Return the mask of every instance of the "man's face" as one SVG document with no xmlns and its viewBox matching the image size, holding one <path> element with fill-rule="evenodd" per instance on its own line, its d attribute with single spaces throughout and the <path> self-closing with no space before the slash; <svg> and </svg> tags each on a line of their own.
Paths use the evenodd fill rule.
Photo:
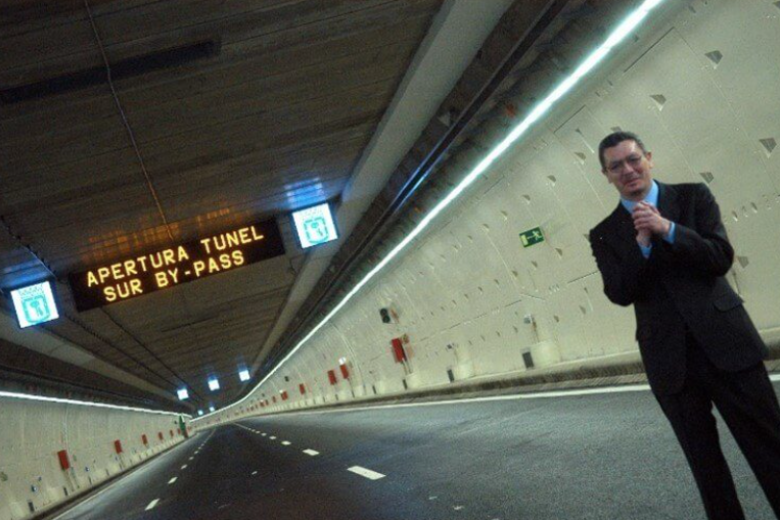
<svg viewBox="0 0 780 520">
<path fill-rule="evenodd" d="M 604 150 L 605 166 L 602 170 L 609 182 L 615 186 L 622 198 L 635 201 L 641 201 L 650 190 L 652 183 L 651 171 L 653 167 L 651 152 L 644 153 L 634 140 L 626 140 L 613 147 Z"/>
</svg>

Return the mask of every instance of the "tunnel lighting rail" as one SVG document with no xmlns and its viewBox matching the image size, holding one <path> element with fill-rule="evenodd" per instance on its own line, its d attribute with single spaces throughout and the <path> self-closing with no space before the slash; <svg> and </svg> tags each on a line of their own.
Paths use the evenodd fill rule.
<svg viewBox="0 0 780 520">
<path fill-rule="evenodd" d="M 61 404 L 68 404 L 72 405 L 93 407 L 125 411 L 163 415 L 169 415 L 177 417 L 181 416 L 192 419 L 191 415 L 158 410 L 140 408 L 87 401 L 82 401 L 69 399 L 19 393 L 0 391 L 0 398 L 7 398 Z"/>
<path fill-rule="evenodd" d="M 545 114 L 584 77 L 594 68 L 646 18 L 650 12 L 666 0 L 646 0 L 617 26 L 602 44 L 593 52 L 563 81 L 520 122 L 503 141 L 496 146 L 451 192 L 438 203 L 402 241 L 395 247 L 359 282 L 355 286 L 323 320 L 318 324 L 242 399 L 220 410 L 220 412 L 237 406 L 251 398 L 253 393 L 257 390 L 312 337 L 326 324 L 377 274 L 417 237 L 440 213 L 456 199 L 475 181 L 513 144 L 536 122 Z M 204 419 L 209 415 L 192 420 L 192 422 Z"/>
</svg>

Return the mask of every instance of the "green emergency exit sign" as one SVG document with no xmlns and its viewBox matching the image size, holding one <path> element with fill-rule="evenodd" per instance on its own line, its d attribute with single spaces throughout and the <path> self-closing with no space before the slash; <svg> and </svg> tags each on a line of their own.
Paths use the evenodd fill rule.
<svg viewBox="0 0 780 520">
<path fill-rule="evenodd" d="M 524 247 L 529 247 L 544 241 L 544 237 L 540 227 L 532 229 L 519 234 L 520 240 Z"/>
</svg>

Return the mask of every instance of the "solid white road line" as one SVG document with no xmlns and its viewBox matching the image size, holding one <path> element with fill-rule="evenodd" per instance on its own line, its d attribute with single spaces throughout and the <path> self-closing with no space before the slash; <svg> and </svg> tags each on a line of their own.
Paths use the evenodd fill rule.
<svg viewBox="0 0 780 520">
<path fill-rule="evenodd" d="M 154 500 L 148 504 L 145 510 L 148 511 L 152 509 L 156 506 L 160 499 L 156 499 Z"/>
<path fill-rule="evenodd" d="M 605 387 L 574 390 L 568 390 L 494 396 L 465 399 L 456 399 L 437 401 L 388 405 L 378 405 L 358 407 L 353 407 L 341 409 L 301 411 L 288 413 L 286 416 L 336 413 L 345 413 L 363 411 L 374 411 L 386 409 L 449 405 L 454 404 L 467 404 L 483 402 L 563 397 L 573 397 L 585 395 L 593 395 L 614 393 L 637 392 L 649 391 L 649 384 L 637 384 L 605 388 Z"/>
<path fill-rule="evenodd" d="M 282 445 L 288 446 L 291 445 L 291 442 L 287 441 L 282 441 Z"/>
<path fill-rule="evenodd" d="M 352 466 L 354 467 L 348 468 L 348 472 L 349 471 L 362 476 L 371 480 L 378 480 L 386 476 L 382 474 L 359 466 Z"/>
<path fill-rule="evenodd" d="M 302 450 L 304 451 L 302 452 L 305 453 L 311 456 L 315 456 L 319 455 L 319 452 L 316 451 L 311 449 Z"/>
<path fill-rule="evenodd" d="M 172 479 L 168 481 L 168 485 L 170 485 L 176 482 L 177 481 L 177 477 L 173 477 Z"/>
</svg>

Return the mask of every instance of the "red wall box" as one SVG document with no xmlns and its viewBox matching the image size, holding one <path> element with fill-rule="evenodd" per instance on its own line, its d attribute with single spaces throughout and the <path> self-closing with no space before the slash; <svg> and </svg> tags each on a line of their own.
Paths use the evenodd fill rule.
<svg viewBox="0 0 780 520">
<path fill-rule="evenodd" d="M 287 391 L 283 391 L 281 394 L 281 396 L 282 400 L 286 400 L 288 399 L 288 395 Z"/>
<path fill-rule="evenodd" d="M 334 370 L 329 370 L 328 373 L 329 380 L 331 385 L 336 385 L 337 383 L 337 378 Z"/>
<path fill-rule="evenodd" d="M 62 450 L 57 453 L 59 460 L 60 465 L 62 470 L 66 470 L 70 469 L 70 464 L 68 455 L 67 450 Z"/>
<path fill-rule="evenodd" d="M 170 434 L 170 437 L 173 438 L 174 434 L 173 430 L 169 430 Z"/>
<path fill-rule="evenodd" d="M 403 346 L 403 341 L 399 338 L 393 338 L 391 341 L 394 357 L 396 362 L 400 363 L 406 360 L 407 358 L 405 350 Z"/>
<path fill-rule="evenodd" d="M 350 375 L 348 368 L 345 364 L 341 364 L 340 367 L 341 372 L 344 379 L 349 379 Z"/>
<path fill-rule="evenodd" d="M 299 383 L 299 388 L 301 395 L 304 395 L 306 392 L 305 386 L 302 382 L 300 385 Z"/>
<path fill-rule="evenodd" d="M 158 432 L 158 437 L 160 441 L 164 440 L 163 434 L 162 432 Z"/>
<path fill-rule="evenodd" d="M 114 447 L 117 454 L 121 454 L 123 451 L 122 445 L 120 440 L 115 440 L 114 443 Z"/>
<path fill-rule="evenodd" d="M 148 445 L 148 439 L 146 434 L 142 434 L 142 442 L 144 445 Z"/>
</svg>

